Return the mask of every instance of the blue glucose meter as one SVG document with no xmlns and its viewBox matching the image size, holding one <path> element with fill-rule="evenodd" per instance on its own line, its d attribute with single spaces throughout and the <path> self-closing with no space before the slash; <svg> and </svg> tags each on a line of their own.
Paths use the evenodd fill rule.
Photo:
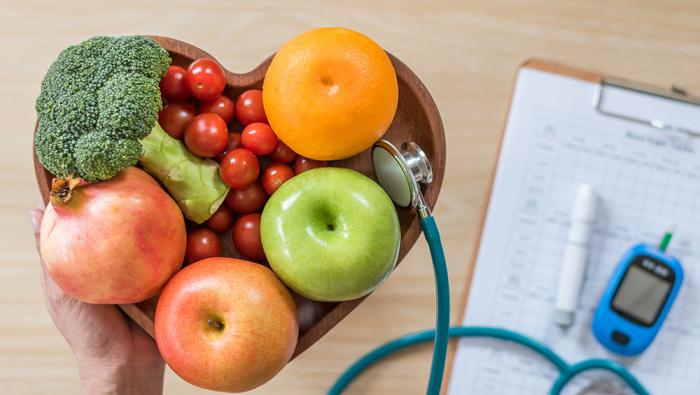
<svg viewBox="0 0 700 395">
<path fill-rule="evenodd" d="M 633 356 L 642 353 L 651 343 L 660 329 L 675 299 L 683 280 L 683 272 L 680 261 L 664 252 L 672 236 L 667 233 L 659 248 L 643 244 L 636 245 L 627 252 L 614 271 L 612 278 L 595 312 L 593 320 L 593 333 L 597 340 L 610 351 L 627 356 Z"/>
</svg>

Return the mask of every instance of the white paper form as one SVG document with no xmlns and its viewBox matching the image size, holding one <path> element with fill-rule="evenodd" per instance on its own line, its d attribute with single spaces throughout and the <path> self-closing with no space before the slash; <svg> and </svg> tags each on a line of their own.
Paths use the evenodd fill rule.
<svg viewBox="0 0 700 395">
<path fill-rule="evenodd" d="M 611 358 L 626 365 L 653 394 L 700 395 L 700 140 L 680 133 L 661 130 L 607 116 L 596 112 L 592 104 L 599 84 L 523 67 L 519 73 L 480 246 L 463 325 L 495 326 L 516 330 L 546 343 L 570 363 L 593 357 Z M 592 314 L 613 271 L 625 251 L 638 242 L 657 243 L 671 226 L 675 226 L 674 238 L 668 251 L 682 262 L 686 277 L 672 310 L 654 343 L 640 357 L 624 359 L 608 352 L 594 340 L 591 329 Z M 519 347 L 498 341 L 465 339 L 460 341 L 449 385 L 449 394 L 500 395 L 546 395 L 557 374 L 556 370 L 540 357 Z M 593 185 L 599 198 L 597 215 L 591 241 L 585 279 L 573 327 L 563 330 L 553 323 L 556 292 L 576 187 L 583 182 Z M 621 113 L 631 113 L 640 108 L 655 118 L 687 127 L 700 126 L 700 107 L 608 87 L 607 98 Z M 622 385 L 605 373 L 587 374 L 573 382 L 565 393 L 611 393 L 627 393 Z"/>
</svg>

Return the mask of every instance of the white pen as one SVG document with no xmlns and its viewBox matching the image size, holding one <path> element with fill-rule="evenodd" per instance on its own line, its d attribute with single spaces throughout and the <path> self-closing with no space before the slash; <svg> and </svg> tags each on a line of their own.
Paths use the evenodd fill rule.
<svg viewBox="0 0 700 395">
<path fill-rule="evenodd" d="M 554 318 L 555 323 L 564 327 L 568 327 L 572 325 L 584 277 L 590 237 L 596 210 L 596 196 L 593 187 L 588 184 L 582 184 L 578 186 L 571 217 L 571 223 L 566 244 L 556 301 L 556 308 Z"/>
</svg>

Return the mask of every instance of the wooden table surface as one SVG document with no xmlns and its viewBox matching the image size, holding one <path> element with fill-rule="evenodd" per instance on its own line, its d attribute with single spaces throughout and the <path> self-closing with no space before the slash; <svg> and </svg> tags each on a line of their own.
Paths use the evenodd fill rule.
<svg viewBox="0 0 700 395">
<path fill-rule="evenodd" d="M 440 2 L 357 0 L 340 2 L 310 1 L 281 2 L 185 1 L 77 1 L 69 2 L 22 0 L 3 0 L 0 4 L 0 45 L 4 66 L 0 70 L 0 109 L 2 116 L 0 150 L 0 172 L 5 178 L 0 199 L 0 381 L 3 394 L 78 393 L 77 372 L 72 354 L 45 311 L 39 288 L 39 268 L 26 213 L 38 200 L 31 163 L 31 133 L 35 117 L 33 107 L 42 76 L 61 48 L 98 34 L 158 34 L 186 40 L 212 53 L 231 70 L 248 71 L 292 36 L 311 28 L 322 26 L 345 26 L 368 34 L 412 68 L 430 90 L 442 114 L 448 145 L 447 174 L 436 212 L 446 250 L 452 284 L 453 316 L 457 313 L 485 201 L 516 68 L 528 57 L 538 57 L 663 86 L 676 84 L 700 94 L 700 1 L 621 1 L 525 1 L 521 0 Z M 434 309 L 433 283 L 427 246 L 421 239 L 391 278 L 340 325 L 255 394 L 322 394 L 344 368 L 371 347 L 402 334 L 433 326 Z M 363 375 L 348 393 L 387 394 L 422 394 L 429 370 L 430 348 L 426 346 L 402 353 Z M 202 393 L 168 371 L 166 378 L 166 394 Z"/>
</svg>

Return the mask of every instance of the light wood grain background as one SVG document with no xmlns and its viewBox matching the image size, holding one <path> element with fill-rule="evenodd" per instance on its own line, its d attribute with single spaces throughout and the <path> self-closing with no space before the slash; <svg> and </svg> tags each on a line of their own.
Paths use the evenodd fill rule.
<svg viewBox="0 0 700 395">
<path fill-rule="evenodd" d="M 232 71 L 247 71 L 297 33 L 319 26 L 343 26 L 365 32 L 406 63 L 426 83 L 442 113 L 448 144 L 447 175 L 435 214 L 442 231 L 452 282 L 453 314 L 457 312 L 495 158 L 515 70 L 527 57 L 539 57 L 663 86 L 675 84 L 700 94 L 700 1 L 630 1 L 489 1 L 439 2 L 356 0 L 341 2 L 312 1 L 272 2 L 192 0 L 188 1 L 73 1 L 1 0 L 0 5 L 0 112 L 0 175 L 0 374 L 0 392 L 8 394 L 66 394 L 78 392 L 77 372 L 70 350 L 53 326 L 44 308 L 39 287 L 38 264 L 26 213 L 38 200 L 31 164 L 31 133 L 34 120 L 33 104 L 44 72 L 62 47 L 98 34 L 155 34 L 184 39 L 210 52 Z M 255 394 L 322 394 L 346 366 L 373 346 L 407 332 L 432 327 L 434 310 L 433 282 L 426 244 L 421 240 L 386 284 L 329 334 Z M 367 373 L 351 387 L 350 393 L 395 394 L 418 394 L 424 391 L 430 360 L 430 347 L 421 347 L 397 356 Z M 167 372 L 166 394 L 193 394 L 202 392 Z"/>
</svg>

